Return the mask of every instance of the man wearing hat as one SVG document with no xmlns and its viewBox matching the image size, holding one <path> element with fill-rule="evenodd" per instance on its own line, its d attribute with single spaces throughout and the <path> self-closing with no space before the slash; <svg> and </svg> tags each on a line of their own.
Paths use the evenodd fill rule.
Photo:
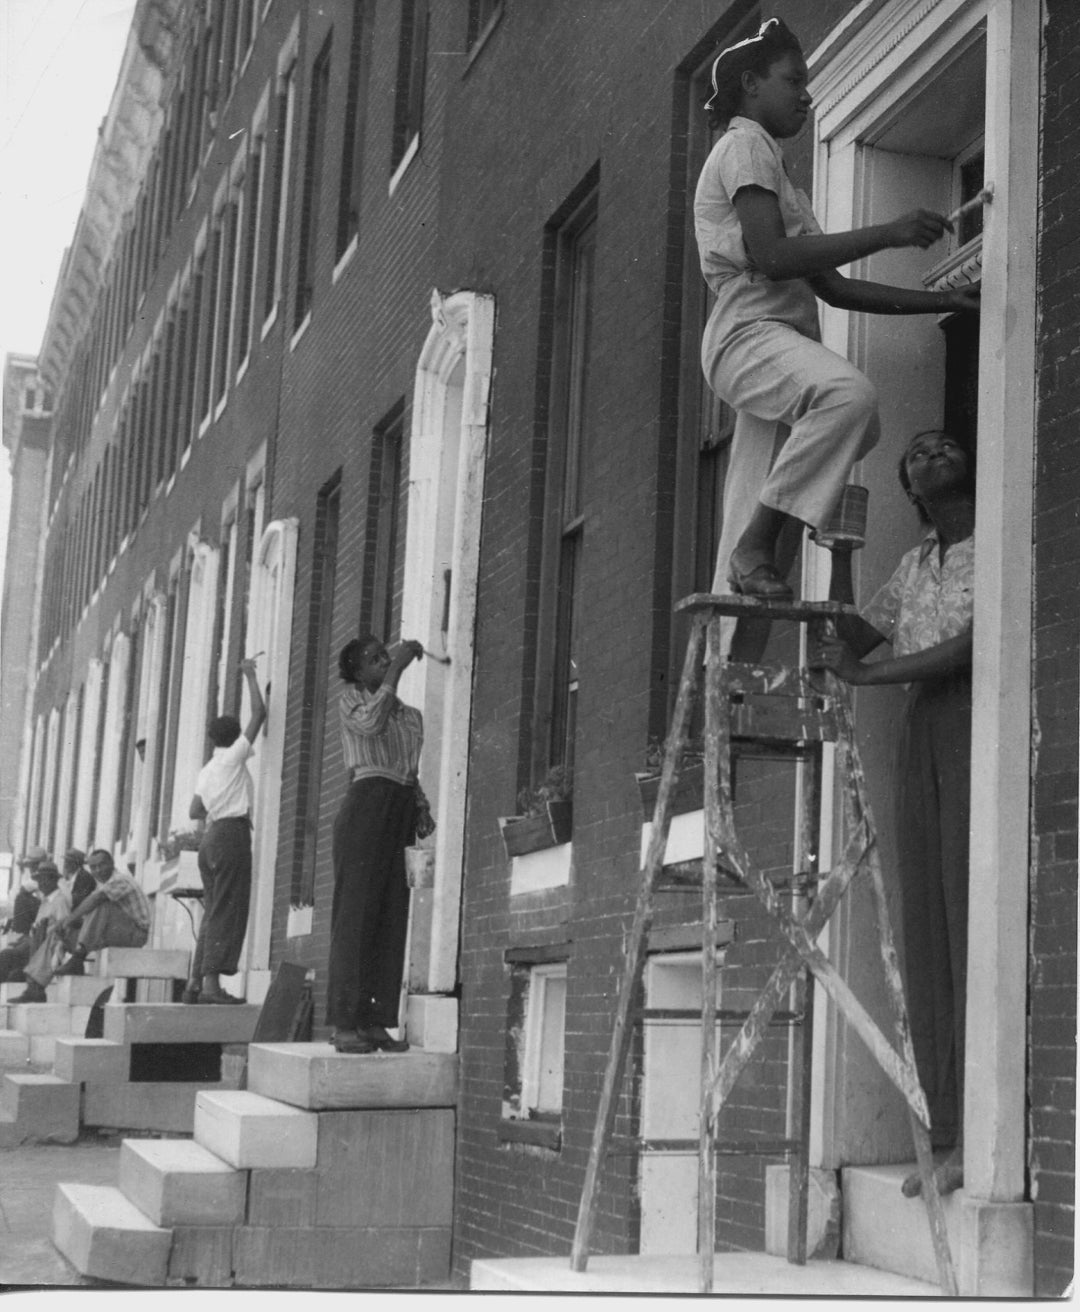
<svg viewBox="0 0 1080 1312">
<path fill-rule="evenodd" d="M 0 928 L 0 932 L 11 935 L 12 939 L 8 946 L 16 946 L 30 931 L 40 905 L 40 900 L 34 890 L 27 886 L 26 881 L 32 880 L 37 866 L 47 858 L 47 854 L 42 847 L 32 847 L 20 859 L 18 864 L 22 873 L 22 882 L 15 896 L 11 916 Z"/>
<path fill-rule="evenodd" d="M 107 947 L 141 947 L 147 942 L 152 911 L 145 893 L 131 877 L 115 869 L 112 855 L 106 849 L 97 849 L 89 854 L 87 864 L 95 883 L 94 891 L 55 925 L 26 965 L 27 988 L 13 1003 L 46 1002 L 45 988 L 55 975 L 83 975 L 86 956 L 92 951 Z M 63 947 L 70 944 L 70 935 L 77 925 L 78 936 L 67 959 L 60 965 L 56 961 Z"/>
<path fill-rule="evenodd" d="M 58 867 L 52 862 L 44 858 L 37 865 L 33 876 L 42 897 L 33 924 L 20 940 L 0 952 L 0 983 L 10 980 L 23 978 L 24 969 L 34 953 L 46 939 L 49 929 L 63 921 L 71 913 L 71 903 L 67 890 L 61 885 Z"/>
<path fill-rule="evenodd" d="M 94 891 L 95 881 L 85 864 L 85 853 L 77 848 L 72 848 L 65 853 L 63 865 L 63 879 L 68 891 L 72 907 L 77 906 Z"/>
</svg>

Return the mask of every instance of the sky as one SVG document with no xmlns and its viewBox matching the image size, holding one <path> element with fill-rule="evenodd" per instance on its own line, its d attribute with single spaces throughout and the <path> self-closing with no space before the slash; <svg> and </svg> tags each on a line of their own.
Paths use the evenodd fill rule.
<svg viewBox="0 0 1080 1312">
<path fill-rule="evenodd" d="M 38 354 L 63 253 L 74 233 L 100 125 L 111 100 L 135 6 L 132 0 L 0 0 L 0 353 Z M 2 586 L 10 485 L 7 451 L 0 458 L 0 582 Z"/>
</svg>

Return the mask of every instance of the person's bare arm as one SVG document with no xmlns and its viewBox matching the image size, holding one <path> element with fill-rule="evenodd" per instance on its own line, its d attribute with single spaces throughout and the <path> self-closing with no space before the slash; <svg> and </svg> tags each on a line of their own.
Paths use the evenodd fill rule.
<svg viewBox="0 0 1080 1312">
<path fill-rule="evenodd" d="M 253 745 L 267 718 L 267 708 L 258 684 L 253 657 L 240 662 L 239 669 L 246 679 L 251 703 L 251 716 L 243 734 Z"/>
<path fill-rule="evenodd" d="M 836 619 L 836 635 L 857 660 L 887 640 L 882 634 L 859 615 L 842 615 Z M 831 551 L 830 599 L 854 606 L 854 593 L 852 571 L 852 561 L 853 551 L 842 546 L 833 546 Z"/>
<path fill-rule="evenodd" d="M 886 249 L 908 247 L 926 248 L 942 237 L 952 226 L 944 216 L 925 209 L 917 209 L 890 222 L 834 234 L 808 234 L 787 237 L 776 194 L 762 187 L 748 186 L 737 191 L 734 203 L 748 251 L 756 267 L 774 281 L 813 277 Z"/>
<path fill-rule="evenodd" d="M 941 677 L 970 667 L 972 656 L 972 635 L 970 631 L 946 640 L 922 651 L 875 661 L 859 661 L 840 640 L 824 640 L 818 645 L 810 663 L 812 667 L 830 669 L 842 680 L 856 686 L 866 686 L 903 683 Z"/>
<path fill-rule="evenodd" d="M 807 279 L 816 295 L 827 304 L 840 309 L 890 315 L 979 311 L 979 286 L 973 285 L 939 292 L 900 287 L 864 280 L 847 278 L 834 269 Z"/>
<path fill-rule="evenodd" d="M 198 821 L 204 820 L 208 817 L 208 813 L 201 797 L 197 793 L 193 797 L 189 807 L 189 818 Z"/>
</svg>

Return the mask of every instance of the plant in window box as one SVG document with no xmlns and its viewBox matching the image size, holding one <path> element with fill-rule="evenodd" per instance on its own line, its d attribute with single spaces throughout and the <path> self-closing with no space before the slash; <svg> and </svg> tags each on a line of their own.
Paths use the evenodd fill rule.
<svg viewBox="0 0 1080 1312">
<path fill-rule="evenodd" d="M 572 834 L 572 771 L 561 765 L 551 769 L 539 784 L 531 788 L 522 789 L 517 798 L 519 815 L 500 818 L 499 822 L 506 851 L 508 857 L 519 856 L 569 842 Z"/>
<path fill-rule="evenodd" d="M 677 815 L 704 809 L 704 793 L 703 750 L 700 741 L 689 740 L 684 749 L 671 801 L 671 815 Z M 664 753 L 664 742 L 653 735 L 649 741 L 644 762 L 646 769 L 635 774 L 641 799 L 644 819 L 652 821 L 658 796 Z"/>
</svg>

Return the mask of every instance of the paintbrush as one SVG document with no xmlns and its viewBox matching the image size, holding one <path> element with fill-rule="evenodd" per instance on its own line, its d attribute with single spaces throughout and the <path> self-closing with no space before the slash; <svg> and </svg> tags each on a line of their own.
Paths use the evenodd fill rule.
<svg viewBox="0 0 1080 1312">
<path fill-rule="evenodd" d="M 985 185 L 975 197 L 960 206 L 947 216 L 951 226 L 963 216 L 981 205 L 991 201 L 994 193 L 994 185 L 991 181 Z"/>
</svg>

